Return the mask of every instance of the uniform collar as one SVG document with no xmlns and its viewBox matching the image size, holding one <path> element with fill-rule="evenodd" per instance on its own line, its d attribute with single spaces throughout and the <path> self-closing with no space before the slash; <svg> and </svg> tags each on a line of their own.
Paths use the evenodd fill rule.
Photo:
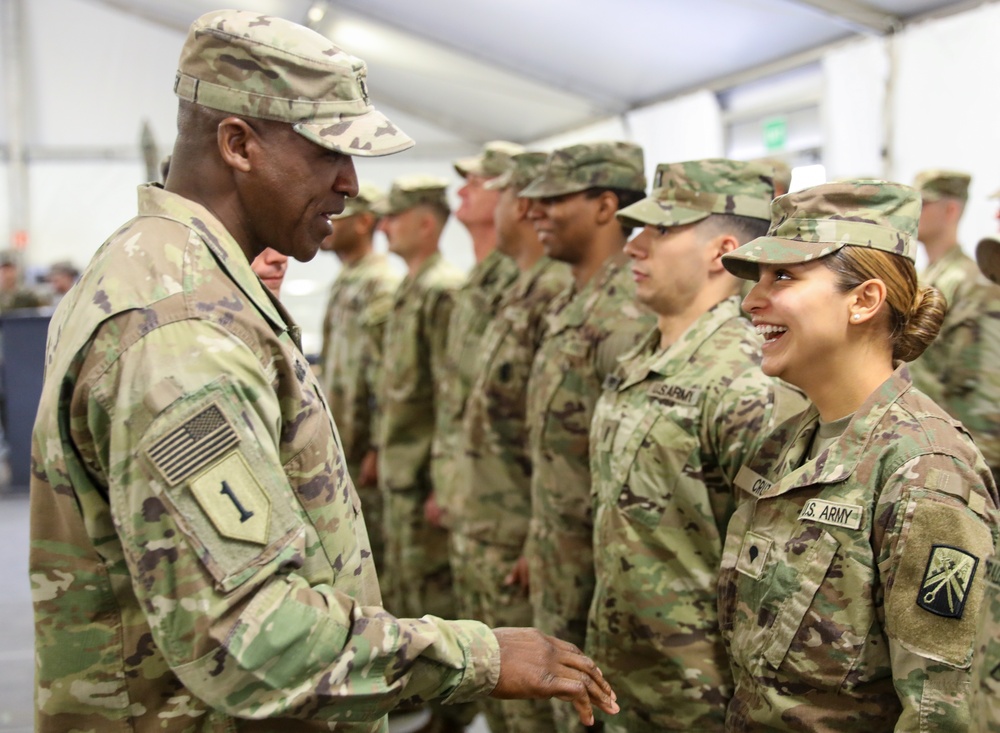
<svg viewBox="0 0 1000 733">
<path fill-rule="evenodd" d="M 813 460 L 802 462 L 807 455 L 819 423 L 819 412 L 813 405 L 798 418 L 786 423 L 766 441 L 753 461 L 754 467 L 766 475 L 778 477 L 771 488 L 762 494 L 767 497 L 776 496 L 804 486 L 835 483 L 846 480 L 853 474 L 864 457 L 879 450 L 878 442 L 884 442 L 886 437 L 875 435 L 886 414 L 913 385 L 906 364 L 900 364 L 888 379 L 859 407 L 841 437 Z"/>
<path fill-rule="evenodd" d="M 204 206 L 177 194 L 166 191 L 159 183 L 143 184 L 138 189 L 138 211 L 141 216 L 158 217 L 175 221 L 193 230 L 212 252 L 220 267 L 278 332 L 288 331 L 298 346 L 300 330 L 286 310 L 266 289 L 251 267 L 242 249 L 218 219 Z"/>
<path fill-rule="evenodd" d="M 623 382 L 618 389 L 622 390 L 643 381 L 652 373 L 665 377 L 670 377 L 679 373 L 691 364 L 691 357 L 725 324 L 740 316 L 740 300 L 738 296 L 731 296 L 712 307 L 687 328 L 675 342 L 665 349 L 657 349 L 661 332 L 656 328 L 633 349 L 619 358 L 627 371 Z M 642 354 L 649 354 L 648 358 L 642 358 Z M 636 365 L 629 369 L 628 364 Z"/>
</svg>

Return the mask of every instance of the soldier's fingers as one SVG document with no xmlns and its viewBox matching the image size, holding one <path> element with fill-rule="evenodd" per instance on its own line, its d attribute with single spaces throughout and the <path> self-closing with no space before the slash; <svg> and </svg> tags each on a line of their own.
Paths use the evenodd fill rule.
<svg viewBox="0 0 1000 733">
<path fill-rule="evenodd" d="M 591 683 L 597 687 L 596 694 L 611 701 L 616 700 L 616 695 L 599 668 L 592 659 L 585 655 L 574 645 L 568 642 L 556 639 L 557 645 L 561 653 L 559 662 L 586 675 L 585 681 L 590 689 Z"/>
<path fill-rule="evenodd" d="M 571 702 L 577 711 L 580 720 L 583 725 L 589 726 L 594 724 L 595 720 L 590 696 L 586 686 L 581 679 L 574 680 L 564 677 L 555 682 L 562 691 L 555 694 L 558 699 Z"/>
</svg>

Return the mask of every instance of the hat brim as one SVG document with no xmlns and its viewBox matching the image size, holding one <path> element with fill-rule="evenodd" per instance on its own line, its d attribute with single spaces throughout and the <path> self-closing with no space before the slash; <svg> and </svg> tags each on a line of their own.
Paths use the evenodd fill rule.
<svg viewBox="0 0 1000 733">
<path fill-rule="evenodd" d="M 847 245 L 843 243 L 817 242 L 807 242 L 774 237 L 759 237 L 722 256 L 722 264 L 729 272 L 738 278 L 755 281 L 759 279 L 759 264 L 788 265 L 814 261 L 837 251 Z"/>
<path fill-rule="evenodd" d="M 486 181 L 483 185 L 483 189 L 500 191 L 510 186 L 513 180 L 513 170 L 509 170 Z"/>
<path fill-rule="evenodd" d="M 481 156 L 475 156 L 471 157 L 463 158 L 457 160 L 453 163 L 453 167 L 457 174 L 463 178 L 467 178 L 470 174 L 475 175 L 484 175 L 482 171 L 482 163 Z"/>
<path fill-rule="evenodd" d="M 618 211 L 616 216 L 627 226 L 637 227 L 644 226 L 663 226 L 672 227 L 681 226 L 697 222 L 708 217 L 710 212 L 683 207 L 678 205 L 674 202 L 662 202 L 650 196 Z"/>
<path fill-rule="evenodd" d="M 576 182 L 559 184 L 542 176 L 533 181 L 520 192 L 520 197 L 525 198 L 539 199 L 544 198 L 551 198 L 573 194 L 585 191 L 592 187 L 585 183 L 580 183 Z"/>
<path fill-rule="evenodd" d="M 294 124 L 293 129 L 304 137 L 325 148 L 347 155 L 363 157 L 379 157 L 401 152 L 414 146 L 414 141 L 376 109 L 372 108 L 360 115 L 343 115 L 338 119 L 325 120 L 321 122 L 299 122 Z"/>
<path fill-rule="evenodd" d="M 980 269 L 985 276 L 995 283 L 1000 284 L 1000 239 L 991 236 L 981 239 L 977 245 L 976 252 L 976 259 Z"/>
</svg>

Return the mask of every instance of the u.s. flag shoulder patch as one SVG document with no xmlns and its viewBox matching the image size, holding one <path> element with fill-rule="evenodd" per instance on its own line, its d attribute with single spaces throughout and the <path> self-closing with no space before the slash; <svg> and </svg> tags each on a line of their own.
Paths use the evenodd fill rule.
<svg viewBox="0 0 1000 733">
<path fill-rule="evenodd" d="M 939 616 L 958 619 L 962 618 L 965 606 L 979 562 L 979 558 L 959 548 L 934 544 L 931 548 L 926 569 L 918 591 L 917 603 L 921 608 Z"/>
<path fill-rule="evenodd" d="M 239 436 L 218 405 L 213 403 L 188 419 L 181 425 L 160 438 L 146 450 L 147 457 L 164 478 L 169 486 L 174 486 L 200 471 L 227 453 L 239 443 Z"/>
</svg>

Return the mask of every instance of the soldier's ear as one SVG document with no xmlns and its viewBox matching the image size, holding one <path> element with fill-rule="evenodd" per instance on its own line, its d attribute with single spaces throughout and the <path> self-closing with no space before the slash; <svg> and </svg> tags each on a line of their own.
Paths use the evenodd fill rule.
<svg viewBox="0 0 1000 733">
<path fill-rule="evenodd" d="M 612 222 L 617 225 L 616 215 L 618 210 L 619 203 L 617 195 L 610 191 L 604 191 L 596 198 L 596 208 L 595 215 L 597 223 L 602 226 Z"/>
<path fill-rule="evenodd" d="M 251 159 L 260 142 L 256 131 L 243 119 L 236 117 L 227 117 L 218 124 L 216 135 L 217 145 L 222 159 L 225 164 L 234 169 L 245 173 L 250 171 L 252 167 Z"/>
</svg>

